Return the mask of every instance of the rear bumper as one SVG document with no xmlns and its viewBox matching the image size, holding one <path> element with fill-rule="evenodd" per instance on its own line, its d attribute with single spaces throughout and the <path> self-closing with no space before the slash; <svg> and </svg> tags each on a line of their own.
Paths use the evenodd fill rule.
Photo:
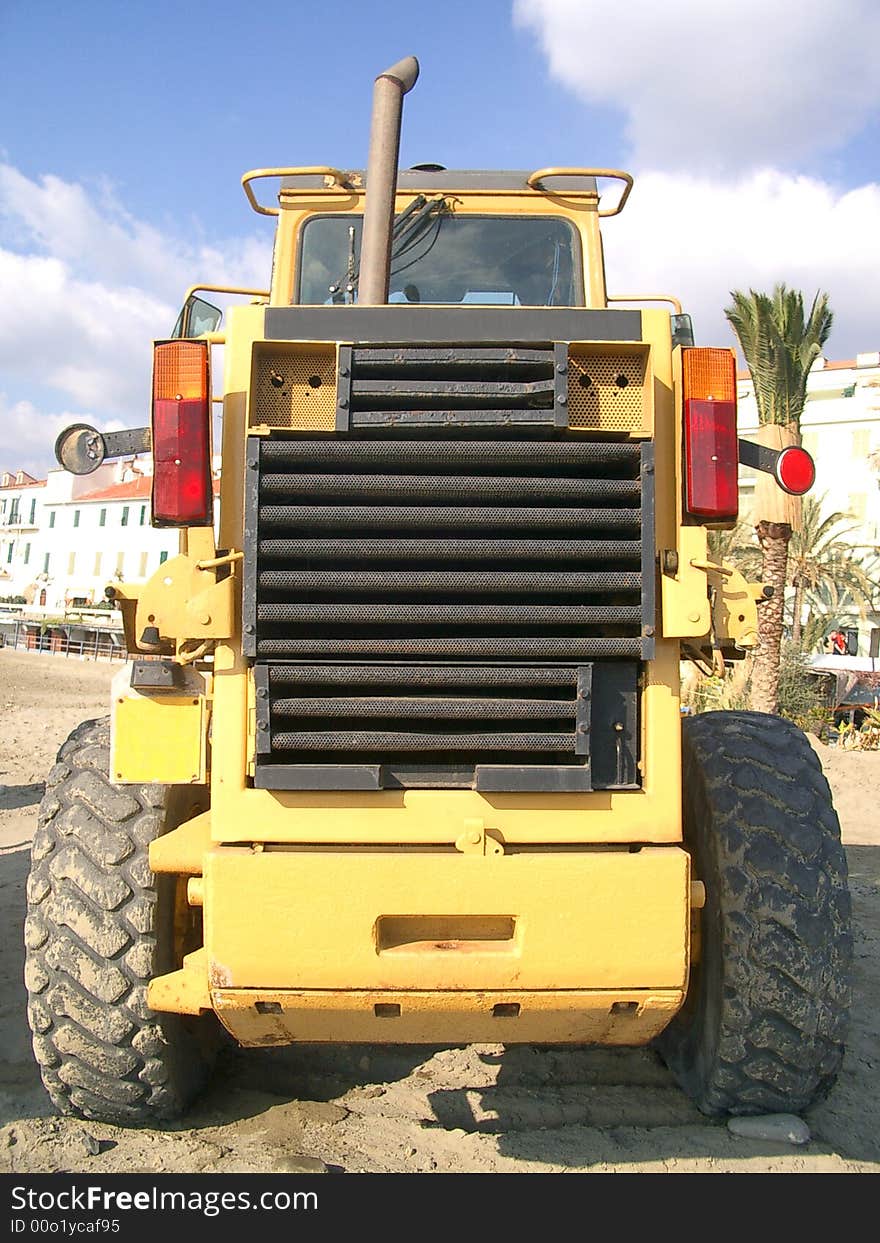
<svg viewBox="0 0 880 1243">
<path fill-rule="evenodd" d="M 194 891 L 204 906 L 205 949 L 188 960 L 185 969 L 152 982 L 149 1003 L 158 1010 L 215 1009 L 230 1031 L 244 1044 L 271 1044 L 297 1040 L 417 1042 L 517 1041 L 641 1043 L 663 1028 L 683 1001 L 689 960 L 690 860 L 685 850 L 669 847 L 524 850 L 504 855 L 431 850 L 214 847 L 204 856 L 204 876 Z"/>
<path fill-rule="evenodd" d="M 355 990 L 346 993 L 297 991 L 260 992 L 258 1002 L 254 991 L 217 989 L 212 992 L 213 1005 L 222 1023 L 242 1046 L 270 1046 L 298 1042 L 413 1043 L 417 1044 L 518 1043 L 637 1045 L 647 1043 L 667 1025 L 683 1002 L 680 990 L 663 990 L 524 992 L 371 992 Z"/>
</svg>

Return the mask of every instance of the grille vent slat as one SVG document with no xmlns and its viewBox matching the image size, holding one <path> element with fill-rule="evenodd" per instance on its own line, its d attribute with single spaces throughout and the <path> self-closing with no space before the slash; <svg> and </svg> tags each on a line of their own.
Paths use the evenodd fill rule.
<svg viewBox="0 0 880 1243">
<path fill-rule="evenodd" d="M 514 593 L 519 596 L 546 593 L 593 595 L 608 592 L 639 593 L 642 577 L 637 573 L 523 572 L 412 570 L 387 570 L 365 571 L 267 570 L 259 573 L 259 586 L 273 592 L 328 592 L 337 597 L 342 593 L 368 591 L 382 593 L 421 594 L 429 592 L 442 592 L 448 595 L 483 593 L 490 595 Z"/>
<path fill-rule="evenodd" d="M 571 540 L 502 539 L 473 538 L 469 539 L 325 538 L 303 537 L 294 539 L 259 539 L 258 554 L 261 565 L 283 561 L 293 563 L 387 561 L 393 563 L 418 561 L 423 562 L 484 562 L 491 565 L 497 562 L 588 564 L 606 562 L 611 564 L 638 563 L 642 552 L 640 540 L 607 539 Z"/>
<path fill-rule="evenodd" d="M 273 747 L 280 751 L 359 752 L 467 752 L 472 754 L 486 752 L 547 752 L 562 753 L 575 751 L 575 734 L 537 734 L 533 733 L 509 734 L 471 733 L 466 734 L 365 731 L 318 732 L 310 731 L 305 733 L 286 732 L 273 735 Z"/>
<path fill-rule="evenodd" d="M 638 531 L 641 513 L 637 509 L 577 508 L 536 508 L 459 506 L 356 506 L 343 504 L 339 506 L 293 506 L 261 505 L 259 515 L 260 529 L 285 528 L 304 531 L 373 530 L 480 531 L 486 529 L 532 531 L 549 530 L 568 531 Z"/>
<path fill-rule="evenodd" d="M 397 717 L 435 719 L 558 719 L 575 718 L 575 703 L 551 700 L 495 699 L 440 699 L 435 697 L 403 698 L 374 697 L 370 698 L 316 698 L 276 699 L 271 704 L 272 717 Z"/>
</svg>

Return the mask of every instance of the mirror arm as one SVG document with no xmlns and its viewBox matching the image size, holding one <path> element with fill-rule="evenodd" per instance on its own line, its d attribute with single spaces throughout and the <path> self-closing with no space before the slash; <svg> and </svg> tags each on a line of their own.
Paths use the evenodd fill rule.
<svg viewBox="0 0 880 1243">
<path fill-rule="evenodd" d="M 150 451 L 153 446 L 150 427 L 103 433 L 87 424 L 78 423 L 70 426 L 60 433 L 55 444 L 55 457 L 61 467 L 72 474 L 84 475 L 95 472 L 106 459 Z"/>
</svg>

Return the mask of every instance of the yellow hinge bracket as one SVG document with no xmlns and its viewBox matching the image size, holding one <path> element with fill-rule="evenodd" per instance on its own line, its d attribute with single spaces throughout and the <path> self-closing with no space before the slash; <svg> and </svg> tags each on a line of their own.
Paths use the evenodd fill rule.
<svg viewBox="0 0 880 1243">
<path fill-rule="evenodd" d="M 484 822 L 480 819 L 466 819 L 464 823 L 464 829 L 455 842 L 456 849 L 462 853 L 470 855 L 499 856 L 504 854 L 502 842 L 492 832 L 485 829 Z"/>
</svg>

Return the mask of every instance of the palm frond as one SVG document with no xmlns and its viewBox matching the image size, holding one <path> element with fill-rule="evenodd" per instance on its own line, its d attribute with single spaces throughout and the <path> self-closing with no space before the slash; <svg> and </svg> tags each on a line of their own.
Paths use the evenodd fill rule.
<svg viewBox="0 0 880 1243">
<path fill-rule="evenodd" d="M 803 294 L 779 282 L 770 295 L 750 289 L 748 294 L 731 290 L 732 303 L 724 311 L 737 337 L 751 374 L 760 424 L 772 423 L 798 427 L 805 403 L 809 373 L 829 334 L 833 319 L 828 303 L 828 295 L 820 291 L 816 293 L 808 317 L 805 317 Z"/>
</svg>

